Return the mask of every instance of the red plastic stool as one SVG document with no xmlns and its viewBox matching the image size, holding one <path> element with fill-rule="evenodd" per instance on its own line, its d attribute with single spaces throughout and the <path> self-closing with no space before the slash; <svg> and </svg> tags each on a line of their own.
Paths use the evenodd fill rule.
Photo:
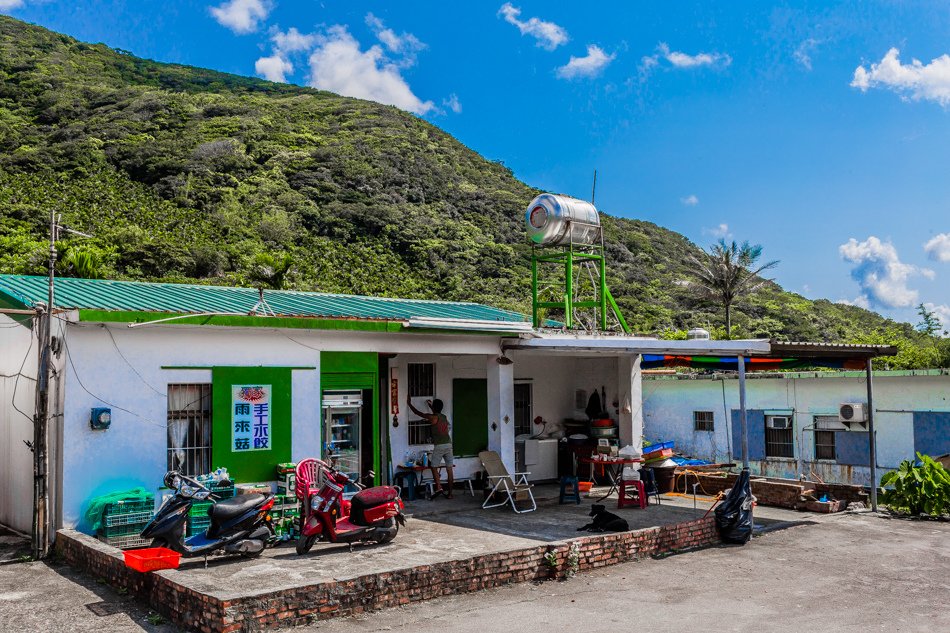
<svg viewBox="0 0 950 633">
<path fill-rule="evenodd" d="M 644 483 L 640 480 L 622 480 L 619 484 L 618 504 L 618 508 L 622 508 L 626 506 L 635 506 L 645 510 L 647 504 L 647 498 Z"/>
</svg>

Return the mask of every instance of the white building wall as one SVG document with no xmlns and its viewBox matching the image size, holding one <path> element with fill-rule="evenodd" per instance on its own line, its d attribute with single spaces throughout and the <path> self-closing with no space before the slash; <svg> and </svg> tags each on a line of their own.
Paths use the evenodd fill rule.
<svg viewBox="0 0 950 633">
<path fill-rule="evenodd" d="M 287 366 L 315 368 L 293 371 L 293 423 L 292 459 L 320 455 L 320 351 L 365 351 L 399 353 L 410 349 L 428 351 L 498 353 L 498 338 L 481 336 L 401 335 L 380 333 L 277 330 L 262 328 L 201 327 L 182 325 L 151 326 L 131 329 L 122 324 L 79 323 L 68 327 L 67 344 L 73 363 L 67 364 L 63 426 L 63 491 L 62 526 L 79 526 L 86 503 L 95 495 L 141 486 L 154 491 L 159 487 L 166 468 L 167 428 L 166 386 L 171 383 L 211 383 L 211 366 Z M 110 406 L 114 415 L 111 429 L 93 432 L 88 425 L 91 407 Z"/>
<path fill-rule="evenodd" d="M 738 382 L 735 378 L 717 379 L 672 379 L 665 376 L 644 380 L 644 415 L 645 437 L 653 441 L 676 441 L 676 449 L 691 456 L 717 462 L 741 460 L 740 439 L 731 437 L 731 411 L 738 408 Z M 804 427 L 812 426 L 814 415 L 836 415 L 841 402 L 867 402 L 866 384 L 863 377 L 824 376 L 820 377 L 797 377 L 793 375 L 776 378 L 748 378 L 747 383 L 747 410 L 794 409 L 795 459 L 774 459 L 752 463 L 754 472 L 771 476 L 796 478 L 799 474 L 798 457 L 802 458 L 806 477 L 812 470 L 825 480 L 866 485 L 870 484 L 870 469 L 866 466 L 851 466 L 814 461 L 814 438 Z M 900 461 L 914 456 L 913 411 L 950 411 L 950 376 L 896 376 L 881 372 L 874 375 L 874 397 L 879 476 L 889 469 L 896 468 Z M 693 411 L 714 411 L 715 432 L 694 431 Z"/>
<path fill-rule="evenodd" d="M 24 442 L 33 440 L 33 426 L 32 417 L 35 411 L 36 379 L 38 367 L 37 348 L 33 330 L 18 323 L 8 316 L 0 314 L 0 348 L 3 352 L 0 356 L 0 523 L 28 534 L 32 528 L 33 486 L 33 454 Z"/>
</svg>

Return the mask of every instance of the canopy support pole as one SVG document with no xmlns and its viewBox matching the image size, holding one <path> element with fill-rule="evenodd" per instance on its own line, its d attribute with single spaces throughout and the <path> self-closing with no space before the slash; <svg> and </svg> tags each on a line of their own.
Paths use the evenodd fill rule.
<svg viewBox="0 0 950 633">
<path fill-rule="evenodd" d="M 878 512 L 877 493 L 876 452 L 876 438 L 874 424 L 873 390 L 872 377 L 872 359 L 867 357 L 866 362 L 867 411 L 869 442 L 870 489 L 870 501 L 872 511 Z"/>
<path fill-rule="evenodd" d="M 741 451 L 744 470 L 749 468 L 748 439 L 747 412 L 746 411 L 746 389 L 745 358 L 742 354 L 737 357 L 738 365 L 739 399 L 740 411 Z"/>
</svg>

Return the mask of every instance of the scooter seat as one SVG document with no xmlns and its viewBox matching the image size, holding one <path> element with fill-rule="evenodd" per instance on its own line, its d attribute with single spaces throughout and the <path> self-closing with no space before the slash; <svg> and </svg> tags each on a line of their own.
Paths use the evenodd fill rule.
<svg viewBox="0 0 950 633">
<path fill-rule="evenodd" d="M 236 517 L 262 504 L 266 497 L 261 494 L 249 494 L 247 495 L 238 495 L 232 498 L 219 501 L 209 508 L 209 516 L 220 523 Z"/>
</svg>

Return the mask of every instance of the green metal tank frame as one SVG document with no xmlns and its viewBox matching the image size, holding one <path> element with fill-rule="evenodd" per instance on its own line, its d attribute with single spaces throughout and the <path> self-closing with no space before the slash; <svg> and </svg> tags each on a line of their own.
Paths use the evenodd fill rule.
<svg viewBox="0 0 950 633">
<path fill-rule="evenodd" d="M 539 309 L 550 308 L 563 309 L 565 313 L 565 325 L 567 329 L 574 329 L 574 309 L 579 308 L 593 308 L 599 312 L 599 326 L 602 331 L 607 331 L 608 305 L 615 316 L 623 331 L 629 334 L 630 330 L 615 300 L 612 296 L 606 282 L 606 262 L 602 246 L 590 245 L 579 251 L 574 244 L 563 247 L 532 247 L 532 322 L 535 329 L 541 326 Z M 554 302 L 541 301 L 539 297 L 538 280 L 538 263 L 559 265 L 564 267 L 562 301 Z M 599 274 L 599 282 L 595 284 L 595 297 L 591 300 L 575 300 L 573 276 L 575 265 L 592 262 L 597 266 Z"/>
</svg>

